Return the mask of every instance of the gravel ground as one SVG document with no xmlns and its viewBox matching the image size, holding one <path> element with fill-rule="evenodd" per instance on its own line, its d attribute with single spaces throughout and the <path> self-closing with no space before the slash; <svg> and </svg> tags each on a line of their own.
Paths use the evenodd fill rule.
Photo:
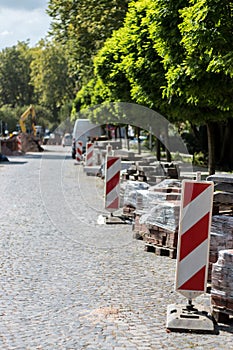
<svg viewBox="0 0 233 350">
<path fill-rule="evenodd" d="M 233 349 L 232 341 L 233 325 L 218 324 L 219 334 L 166 333 L 167 305 L 175 303 L 186 304 L 186 300 L 174 290 L 175 268 L 175 260 L 145 252 L 143 243 L 133 239 L 132 225 L 97 225 L 98 217 L 106 212 L 103 208 L 103 180 L 84 174 L 82 166 L 74 163 L 67 148 L 51 146 L 43 153 L 33 153 L 17 158 L 9 157 L 10 164 L 0 163 L 1 209 L 1 224 L 0 247 L 1 262 L 0 287 L 0 349 L 16 350 L 97 349 L 109 350 L 184 349 Z M 209 303 L 209 295 L 203 295 L 196 300 L 208 309 Z"/>
</svg>

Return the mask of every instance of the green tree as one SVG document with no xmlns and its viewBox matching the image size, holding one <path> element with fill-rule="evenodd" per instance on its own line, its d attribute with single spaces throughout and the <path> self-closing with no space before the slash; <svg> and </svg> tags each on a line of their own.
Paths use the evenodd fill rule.
<svg viewBox="0 0 233 350">
<path fill-rule="evenodd" d="M 215 173 L 214 132 L 214 127 L 213 122 L 217 121 L 218 123 L 222 120 L 229 118 L 232 113 L 232 39 L 232 1 L 225 1 L 191 0 L 187 1 L 165 0 L 161 0 L 154 3 L 155 9 L 155 17 L 154 24 L 151 28 L 151 33 L 155 38 L 155 47 L 162 58 L 166 71 L 166 75 L 167 83 L 164 89 L 164 94 L 169 98 L 171 102 L 178 97 L 180 102 L 181 106 L 190 105 L 189 120 L 194 123 L 207 124 L 209 147 L 208 145 L 209 161 L 209 173 Z"/>
<path fill-rule="evenodd" d="M 31 83 L 34 87 L 35 93 L 37 97 L 39 104 L 51 110 L 55 122 L 59 122 L 59 111 L 62 105 L 70 101 L 74 96 L 74 83 L 73 78 L 69 77 L 67 59 L 62 46 L 51 42 L 46 42 L 42 40 L 33 50 L 33 60 L 31 64 Z"/>
<path fill-rule="evenodd" d="M 2 127 L 4 123 L 4 126 L 10 133 L 16 130 L 16 127 L 19 121 L 19 116 L 17 113 L 17 108 L 12 108 L 11 106 L 5 105 L 0 108 L 0 119 L 1 125 Z M 1 132 L 3 131 L 2 129 Z"/>
<path fill-rule="evenodd" d="M 29 49 L 27 42 L 19 42 L 15 46 L 3 49 L 0 53 L 0 106 L 6 105 L 14 107 L 17 106 L 30 105 L 33 101 L 33 87 L 30 83 L 30 65 L 32 60 L 31 49 Z"/>
<path fill-rule="evenodd" d="M 161 87 L 166 83 L 164 68 L 160 57 L 153 46 L 153 40 L 150 36 L 149 30 L 151 21 L 151 7 L 153 2 L 150 0 L 136 1 L 131 3 L 122 28 L 114 32 L 111 38 L 107 39 L 102 49 L 97 54 L 94 60 L 94 69 L 96 86 L 95 83 L 92 88 L 92 94 L 88 96 L 85 101 L 93 105 L 96 100 L 118 101 L 134 102 L 146 106 L 162 113 L 168 116 L 170 106 L 166 100 L 162 98 L 162 92 Z M 77 94 L 77 100 L 79 109 L 83 101 L 79 98 L 81 94 Z M 88 89 L 84 88 L 84 93 L 82 97 L 87 96 Z M 97 84 L 103 88 L 97 89 Z M 106 91 L 109 92 L 106 97 Z"/>
<path fill-rule="evenodd" d="M 95 76 L 91 83 L 85 86 L 78 101 L 80 109 L 83 100 L 87 104 L 93 105 L 93 102 L 103 99 L 106 95 L 108 101 L 125 101 L 139 103 L 159 111 L 171 121 L 189 121 L 191 125 L 207 125 L 208 137 L 209 173 L 215 172 L 215 157 L 213 140 L 217 138 L 215 123 L 219 126 L 222 121 L 226 122 L 227 127 L 233 125 L 230 121 L 232 114 L 232 44 L 231 40 L 232 28 L 232 2 L 224 1 L 220 6 L 220 1 L 198 0 L 146 0 L 132 2 L 124 22 L 124 26 L 114 33 L 105 43 L 94 59 L 94 68 Z M 228 147 L 229 141 L 224 147 Z"/>
<path fill-rule="evenodd" d="M 233 165 L 233 155 L 229 152 L 230 148 L 225 145 L 230 145 L 228 129 L 232 127 L 232 121 L 228 120 L 233 117 L 233 102 L 232 98 L 233 90 L 233 46 L 232 39 L 233 25 L 232 21 L 233 9 L 233 1 L 202 1 L 190 1 L 192 6 L 181 11 L 183 21 L 180 27 L 182 38 L 182 43 L 185 49 L 187 66 L 186 73 L 190 80 L 187 85 L 188 92 L 184 91 L 188 98 L 198 105 L 205 108 L 204 116 L 206 121 L 209 145 L 209 173 L 215 173 L 215 161 L 217 158 L 217 141 L 220 135 L 218 129 L 223 126 L 222 120 L 226 122 L 225 131 L 220 146 L 225 149 L 220 156 L 224 159 L 224 151 L 227 152 L 227 156 L 229 160 L 228 164 Z M 217 120 L 218 127 L 215 126 Z"/>
<path fill-rule="evenodd" d="M 93 80 L 83 87 L 82 92 L 77 94 L 81 105 L 85 100 L 85 106 L 106 101 L 120 101 L 135 102 L 161 111 L 162 107 L 166 102 L 162 99 L 161 86 L 165 84 L 164 69 L 161 60 L 153 46 L 153 42 L 149 36 L 149 31 L 150 17 L 146 15 L 150 8 L 151 0 L 144 0 L 131 3 L 122 28 L 114 32 L 111 38 L 107 39 L 103 47 L 99 51 L 94 59 L 94 72 L 95 76 Z M 82 102 L 81 97 L 85 99 Z"/>
<path fill-rule="evenodd" d="M 77 0 L 73 1 L 67 0 L 49 0 L 48 13 L 52 17 L 51 33 L 54 37 L 56 41 L 60 42 L 65 46 L 69 56 L 69 60 L 70 74 L 76 77 L 78 88 L 82 83 L 86 83 L 93 77 L 92 61 L 93 57 L 102 46 L 106 39 L 111 36 L 112 32 L 121 26 L 130 0 Z"/>
</svg>

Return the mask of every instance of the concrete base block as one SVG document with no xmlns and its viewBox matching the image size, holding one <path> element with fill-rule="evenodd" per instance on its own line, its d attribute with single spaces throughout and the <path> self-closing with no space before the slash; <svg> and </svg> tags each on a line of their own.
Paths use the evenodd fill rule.
<svg viewBox="0 0 233 350">
<path fill-rule="evenodd" d="M 100 168 L 99 166 L 84 166 L 84 168 L 83 168 L 85 173 L 88 175 L 93 176 L 97 176 L 98 172 L 99 172 Z"/>
<path fill-rule="evenodd" d="M 206 333 L 216 333 L 215 327 L 216 323 L 213 317 L 205 311 L 200 311 L 197 309 L 188 305 L 186 306 L 172 304 L 168 306 L 167 313 L 167 320 L 166 327 L 168 331 L 183 332 Z"/>
</svg>

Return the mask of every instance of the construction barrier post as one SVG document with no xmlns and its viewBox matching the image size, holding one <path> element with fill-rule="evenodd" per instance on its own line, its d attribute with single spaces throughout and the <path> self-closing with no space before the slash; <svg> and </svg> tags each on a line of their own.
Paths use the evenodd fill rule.
<svg viewBox="0 0 233 350">
<path fill-rule="evenodd" d="M 105 209 L 106 209 L 112 213 L 118 209 L 119 209 L 120 205 L 120 179 L 121 161 L 119 157 L 107 156 L 106 155 L 105 172 Z"/>
<path fill-rule="evenodd" d="M 86 147 L 86 166 L 93 166 L 94 164 L 94 144 L 91 142 L 87 142 Z"/>
<path fill-rule="evenodd" d="M 167 329 L 174 330 L 189 329 L 194 331 L 201 330 L 213 332 L 213 320 L 205 314 L 197 313 L 198 310 L 193 307 L 192 300 L 206 291 L 209 257 L 209 249 L 210 233 L 213 198 L 213 182 L 201 181 L 190 181 L 184 180 L 182 184 L 182 195 L 180 213 L 177 254 L 176 277 L 175 290 L 185 296 L 189 300 L 186 308 L 173 305 L 168 306 L 168 315 Z"/>
<path fill-rule="evenodd" d="M 112 155 L 112 145 L 109 143 L 106 147 L 107 155 L 110 155 L 108 156 Z"/>
<path fill-rule="evenodd" d="M 19 135 L 17 135 L 17 148 L 18 152 L 22 152 L 22 147 L 21 136 Z"/>
<path fill-rule="evenodd" d="M 180 222 L 179 228 L 178 243 L 177 265 L 176 274 L 176 290 L 185 296 L 190 300 L 205 292 L 207 280 L 209 255 L 209 248 L 210 230 L 212 210 L 213 188 L 213 182 L 183 181 Z"/>
<path fill-rule="evenodd" d="M 82 156 L 82 152 L 83 142 L 81 141 L 77 141 L 76 156 L 76 160 L 77 162 L 81 162 Z"/>
</svg>

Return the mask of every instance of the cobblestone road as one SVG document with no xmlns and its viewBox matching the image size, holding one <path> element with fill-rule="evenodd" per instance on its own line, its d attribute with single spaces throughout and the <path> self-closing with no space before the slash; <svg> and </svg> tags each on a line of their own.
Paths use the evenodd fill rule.
<svg viewBox="0 0 233 350">
<path fill-rule="evenodd" d="M 133 240 L 131 225 L 97 225 L 98 215 L 103 214 L 103 182 L 98 178 L 86 176 L 81 168 L 60 147 L 52 147 L 42 154 L 30 154 L 23 157 L 11 158 L 9 164 L 0 164 L 1 218 L 0 253 L 1 257 L 0 284 L 0 349 L 7 350 L 37 350 L 75 349 L 100 350 L 193 349 L 233 349 L 232 340 L 233 326 L 219 324 L 219 335 L 206 335 L 166 332 L 166 311 L 169 303 L 187 303 L 181 296 L 174 292 L 175 260 L 145 252 L 142 242 Z M 196 301 L 208 304 L 208 296 L 202 296 Z"/>
</svg>

